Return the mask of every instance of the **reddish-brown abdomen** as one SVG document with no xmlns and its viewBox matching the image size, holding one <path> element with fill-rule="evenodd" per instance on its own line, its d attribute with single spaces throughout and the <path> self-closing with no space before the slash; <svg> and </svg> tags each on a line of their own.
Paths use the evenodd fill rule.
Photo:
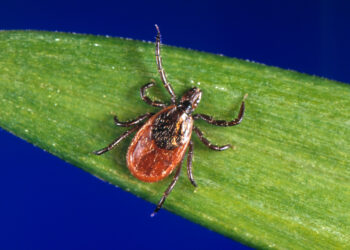
<svg viewBox="0 0 350 250">
<path fill-rule="evenodd" d="M 182 160 L 190 140 L 193 123 L 191 116 L 186 122 L 186 135 L 183 139 L 181 145 L 170 150 L 158 147 L 155 141 L 152 137 L 152 125 L 154 124 L 154 120 L 161 114 L 175 108 L 175 106 L 169 106 L 153 116 L 142 126 L 133 139 L 129 147 L 127 155 L 127 164 L 130 171 L 135 177 L 144 182 L 156 182 L 161 180 L 168 176 Z"/>
</svg>

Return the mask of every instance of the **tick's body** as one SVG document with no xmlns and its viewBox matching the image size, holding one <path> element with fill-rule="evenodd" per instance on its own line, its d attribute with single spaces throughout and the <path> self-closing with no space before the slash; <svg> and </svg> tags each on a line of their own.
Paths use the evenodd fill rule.
<svg viewBox="0 0 350 250">
<path fill-rule="evenodd" d="M 210 116 L 202 114 L 198 114 L 192 115 L 201 99 L 201 91 L 197 88 L 190 89 L 181 99 L 177 104 L 176 97 L 171 86 L 167 81 L 165 73 L 162 66 L 162 62 L 160 54 L 160 33 L 157 25 L 156 27 L 158 32 L 156 42 L 156 60 L 160 76 L 165 87 L 171 96 L 172 105 L 168 106 L 160 102 L 152 101 L 146 94 L 146 90 L 155 84 L 150 82 L 141 88 L 141 97 L 146 103 L 156 107 L 160 107 L 163 109 L 155 114 L 149 113 L 142 115 L 133 121 L 125 122 L 120 122 L 115 116 L 114 118 L 116 125 L 124 127 L 133 127 L 125 132 L 108 146 L 93 153 L 100 155 L 112 149 L 121 141 L 133 132 L 138 131 L 130 144 L 127 154 L 127 164 L 130 171 L 135 177 L 144 182 L 157 182 L 169 176 L 174 170 L 178 166 L 172 181 L 164 193 L 155 210 L 152 216 L 161 208 L 166 198 L 175 186 L 181 171 L 183 160 L 188 147 L 187 164 L 187 170 L 188 176 L 192 184 L 196 187 L 196 183 L 193 178 L 192 171 L 193 144 L 191 140 L 192 131 L 194 131 L 202 142 L 211 149 L 221 151 L 230 147 L 230 145 L 218 146 L 212 144 L 204 137 L 202 132 L 198 128 L 193 125 L 193 121 L 200 119 L 217 126 L 233 126 L 239 124 L 243 118 L 245 106 L 243 101 L 241 105 L 238 117 L 231 121 L 215 120 Z M 143 124 L 141 123 L 148 118 L 147 122 Z"/>
<path fill-rule="evenodd" d="M 130 172 L 137 178 L 145 182 L 157 182 L 167 177 L 181 161 L 185 153 L 191 138 L 193 123 L 193 119 L 174 105 L 172 105 L 162 110 L 153 116 L 142 126 L 133 139 L 127 153 L 127 162 Z"/>
</svg>

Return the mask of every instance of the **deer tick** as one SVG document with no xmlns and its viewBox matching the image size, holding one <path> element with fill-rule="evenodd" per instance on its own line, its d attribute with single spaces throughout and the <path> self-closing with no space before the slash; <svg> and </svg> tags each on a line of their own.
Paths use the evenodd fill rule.
<svg viewBox="0 0 350 250">
<path fill-rule="evenodd" d="M 164 193 L 157 206 L 151 216 L 153 216 L 159 211 L 167 197 L 173 189 L 180 175 L 182 164 L 187 149 L 188 147 L 187 162 L 187 171 L 188 177 L 193 186 L 197 187 L 192 172 L 193 144 L 191 139 L 192 131 L 196 133 L 202 143 L 212 150 L 221 151 L 228 149 L 231 145 L 218 146 L 213 144 L 205 138 L 201 130 L 197 127 L 193 125 L 194 121 L 201 119 L 210 124 L 223 127 L 238 125 L 242 121 L 245 109 L 244 98 L 241 104 L 240 110 L 237 118 L 231 121 L 218 120 L 214 120 L 211 116 L 203 114 L 192 114 L 201 100 L 202 93 L 200 89 L 196 87 L 190 89 L 183 95 L 178 103 L 172 87 L 168 81 L 162 65 L 162 59 L 160 53 L 160 31 L 156 24 L 157 33 L 155 47 L 155 53 L 156 61 L 161 80 L 171 97 L 171 105 L 167 105 L 161 102 L 151 100 L 146 94 L 146 90 L 154 86 L 154 81 L 143 86 L 140 90 L 140 94 L 143 101 L 152 106 L 162 108 L 158 113 L 146 113 L 133 120 L 125 122 L 119 121 L 116 116 L 114 117 L 115 125 L 123 127 L 132 127 L 106 147 L 93 153 L 100 155 L 116 147 L 121 141 L 134 132 L 137 132 L 128 149 L 126 158 L 128 167 L 131 173 L 138 179 L 144 182 L 157 182 L 167 177 L 176 169 L 175 174 L 170 184 Z"/>
</svg>

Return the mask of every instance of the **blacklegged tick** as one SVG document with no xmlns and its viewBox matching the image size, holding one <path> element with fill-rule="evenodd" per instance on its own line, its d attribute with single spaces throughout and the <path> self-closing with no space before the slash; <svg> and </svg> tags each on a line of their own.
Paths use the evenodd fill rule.
<svg viewBox="0 0 350 250">
<path fill-rule="evenodd" d="M 232 146 L 228 144 L 221 146 L 214 145 L 207 139 L 203 135 L 202 131 L 193 125 L 193 121 L 201 119 L 212 125 L 221 126 L 231 126 L 238 125 L 242 121 L 245 109 L 244 98 L 241 104 L 240 110 L 237 118 L 231 121 L 215 120 L 211 116 L 203 114 L 192 114 L 196 108 L 201 99 L 202 94 L 200 89 L 195 87 L 190 89 L 184 94 L 179 102 L 176 101 L 176 96 L 172 87 L 167 80 L 165 72 L 162 66 L 162 59 L 160 53 L 160 31 L 156 24 L 157 33 L 155 51 L 156 61 L 160 77 L 165 87 L 171 96 L 171 105 L 169 106 L 161 102 L 151 100 L 146 94 L 146 90 L 154 86 L 154 81 L 143 86 L 140 91 L 141 97 L 147 104 L 157 107 L 162 108 L 158 113 L 147 113 L 131 121 L 123 122 L 119 121 L 116 116 L 114 117 L 115 125 L 123 127 L 133 127 L 125 132 L 106 147 L 93 153 L 100 155 L 112 149 L 133 132 L 137 132 L 130 145 L 126 157 L 129 170 L 136 178 L 144 182 L 157 182 L 164 179 L 172 173 L 174 169 L 178 166 L 172 181 L 164 193 L 157 206 L 151 216 L 153 216 L 159 211 L 167 197 L 174 187 L 178 179 L 180 174 L 185 153 L 188 147 L 187 164 L 187 171 L 188 177 L 193 186 L 197 186 L 192 173 L 193 143 L 191 139 L 192 131 L 194 131 L 205 145 L 211 149 L 219 151 L 225 150 Z M 142 122 L 148 119 L 145 123 Z"/>
</svg>

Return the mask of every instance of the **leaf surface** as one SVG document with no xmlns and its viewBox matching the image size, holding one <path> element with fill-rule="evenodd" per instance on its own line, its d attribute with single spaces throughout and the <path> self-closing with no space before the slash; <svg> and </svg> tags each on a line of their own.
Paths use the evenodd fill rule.
<svg viewBox="0 0 350 250">
<path fill-rule="evenodd" d="M 202 100 L 196 112 L 212 115 L 218 119 L 231 119 L 237 116 L 240 103 L 245 93 L 249 94 L 246 104 L 246 114 L 243 122 L 239 126 L 226 128 L 214 127 L 202 121 L 195 121 L 197 125 L 214 144 L 235 144 L 235 150 L 216 152 L 208 149 L 193 135 L 195 145 L 194 158 L 194 175 L 199 187 L 195 190 L 188 180 L 184 170 L 176 187 L 165 203 L 165 208 L 215 231 L 254 247 L 287 249 L 316 248 L 350 248 L 350 85 L 282 69 L 206 53 L 172 47 L 163 46 L 163 63 L 169 79 L 179 97 L 192 86 L 199 86 L 203 92 Z M 156 68 L 154 53 L 154 44 L 117 38 L 49 32 L 21 31 L 2 31 L 0 37 L 0 126 L 22 138 L 83 169 L 144 199 L 157 203 L 170 181 L 170 177 L 158 183 L 143 183 L 133 177 L 127 170 L 125 156 L 131 137 L 124 141 L 114 150 L 102 156 L 95 156 L 91 152 L 107 145 L 126 130 L 114 125 L 112 117 L 116 113 L 121 120 L 129 120 L 147 112 L 158 111 L 143 102 L 139 96 L 139 87 L 154 79 L 158 85 L 148 92 L 151 98 L 169 103 L 171 99 L 161 84 Z"/>
</svg>

